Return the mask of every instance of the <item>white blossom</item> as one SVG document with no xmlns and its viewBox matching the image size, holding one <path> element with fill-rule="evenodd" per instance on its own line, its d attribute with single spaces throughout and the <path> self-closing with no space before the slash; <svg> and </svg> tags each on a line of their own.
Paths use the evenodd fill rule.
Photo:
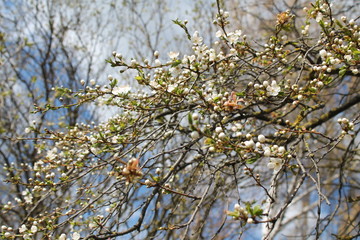
<svg viewBox="0 0 360 240">
<path fill-rule="evenodd" d="M 153 80 L 149 82 L 149 85 L 154 88 L 158 88 L 161 86 L 155 81 Z"/>
<path fill-rule="evenodd" d="M 229 33 L 228 36 L 228 41 L 233 44 L 237 42 L 239 38 L 239 36 L 233 33 Z"/>
<path fill-rule="evenodd" d="M 195 31 L 192 37 L 192 39 L 191 39 L 194 44 L 197 45 L 201 44 L 203 39 L 200 37 L 198 31 Z"/>
<path fill-rule="evenodd" d="M 79 240 L 80 238 L 80 234 L 78 232 L 74 232 L 72 235 L 72 240 Z"/>
<path fill-rule="evenodd" d="M 348 61 L 349 61 L 353 58 L 352 57 L 351 55 L 345 55 L 344 58 L 345 59 Z"/>
<path fill-rule="evenodd" d="M 272 169 L 277 172 L 278 171 L 281 169 L 282 164 L 282 160 L 279 158 L 270 158 L 270 163 L 269 161 L 268 166 L 271 170 Z"/>
<path fill-rule="evenodd" d="M 33 197 L 31 193 L 28 189 L 27 189 L 23 191 L 22 194 L 24 197 L 26 203 L 28 204 L 32 204 L 32 201 Z"/>
<path fill-rule="evenodd" d="M 316 22 L 320 22 L 323 18 L 323 14 L 320 12 L 318 12 L 316 18 Z"/>
<path fill-rule="evenodd" d="M 279 93 L 281 89 L 280 86 L 277 85 L 276 81 L 272 81 L 271 85 L 269 87 L 268 85 L 266 89 L 267 91 L 267 95 L 270 96 L 277 96 Z"/>
<path fill-rule="evenodd" d="M 46 159 L 47 158 L 50 160 L 54 160 L 57 156 L 57 151 L 58 151 L 56 147 L 52 148 L 51 150 L 47 151 Z"/>
<path fill-rule="evenodd" d="M 178 85 L 176 84 L 169 84 L 167 88 L 168 93 L 169 92 L 172 92 L 176 89 Z"/>
<path fill-rule="evenodd" d="M 172 51 L 168 53 L 169 58 L 173 60 L 177 58 L 179 56 L 179 52 L 176 52 Z"/>
<path fill-rule="evenodd" d="M 112 91 L 113 94 L 117 95 L 127 93 L 131 90 L 131 87 L 129 86 L 115 86 Z"/>
<path fill-rule="evenodd" d="M 38 231 L 38 227 L 34 225 L 33 225 L 30 230 L 32 233 L 36 233 Z"/>
<path fill-rule="evenodd" d="M 209 54 L 209 61 L 215 61 L 216 59 L 216 54 L 214 49 L 210 49 Z"/>
<path fill-rule="evenodd" d="M 21 225 L 21 227 L 19 229 L 19 233 L 22 233 L 26 231 L 27 229 L 26 225 L 25 224 Z"/>
</svg>

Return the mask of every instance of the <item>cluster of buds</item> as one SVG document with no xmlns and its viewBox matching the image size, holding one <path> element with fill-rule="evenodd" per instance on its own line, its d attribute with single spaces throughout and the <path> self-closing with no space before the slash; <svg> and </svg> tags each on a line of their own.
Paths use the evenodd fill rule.
<svg viewBox="0 0 360 240">
<path fill-rule="evenodd" d="M 255 219 L 257 218 L 261 218 L 263 214 L 263 211 L 260 206 L 257 205 L 253 207 L 250 205 L 253 205 L 249 203 L 246 205 L 246 209 L 242 208 L 239 204 L 235 204 L 234 206 L 234 210 L 232 213 L 231 211 L 227 211 L 227 215 L 231 216 L 234 218 L 232 219 L 243 221 L 244 224 L 249 223 L 247 224 L 259 223 L 259 221 Z"/>
<path fill-rule="evenodd" d="M 354 130 L 354 123 L 349 121 L 347 118 L 340 118 L 337 120 L 339 124 L 340 124 L 342 129 L 343 129 L 344 133 L 346 133 L 350 131 Z"/>
<path fill-rule="evenodd" d="M 235 204 L 234 206 L 234 210 L 233 212 L 229 211 L 227 211 L 227 213 L 228 215 L 233 217 L 234 220 L 241 220 L 246 221 L 248 220 L 248 216 L 249 214 L 247 210 L 246 210 L 238 204 Z"/>
<path fill-rule="evenodd" d="M 230 23 L 228 19 L 230 15 L 229 12 L 225 11 L 222 9 L 221 8 L 216 16 L 216 19 L 212 22 L 215 24 L 221 26 L 219 27 L 224 27 L 224 26 L 229 24 Z"/>
</svg>

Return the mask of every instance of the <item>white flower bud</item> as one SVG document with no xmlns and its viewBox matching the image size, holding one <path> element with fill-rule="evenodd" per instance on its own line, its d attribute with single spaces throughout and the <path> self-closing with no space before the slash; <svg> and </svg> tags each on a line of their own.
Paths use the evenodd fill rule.
<svg viewBox="0 0 360 240">
<path fill-rule="evenodd" d="M 271 152 L 269 147 L 266 147 L 264 150 L 264 156 L 266 157 L 270 157 L 271 156 Z"/>
<path fill-rule="evenodd" d="M 198 139 L 200 136 L 198 132 L 196 131 L 192 131 L 194 132 L 191 132 L 190 136 L 191 134 L 191 138 L 196 139 Z"/>
<path fill-rule="evenodd" d="M 285 148 L 282 146 L 278 148 L 278 152 L 281 154 L 283 154 L 285 152 Z"/>
<path fill-rule="evenodd" d="M 221 133 L 223 131 L 221 127 L 216 127 L 215 130 L 216 133 Z"/>
<path fill-rule="evenodd" d="M 148 178 L 145 182 L 145 185 L 150 186 L 153 184 L 151 182 Z"/>
<path fill-rule="evenodd" d="M 248 140 L 250 141 L 245 141 L 244 143 L 246 148 L 252 148 L 256 145 L 255 144 L 253 140 Z"/>
<path fill-rule="evenodd" d="M 254 219 L 252 218 L 248 218 L 247 221 L 248 224 L 250 224 L 254 223 Z"/>
<path fill-rule="evenodd" d="M 266 139 L 264 135 L 259 135 L 258 137 L 258 141 L 262 143 L 263 143 L 267 140 Z"/>
<path fill-rule="evenodd" d="M 7 232 L 3 235 L 7 238 L 9 238 L 12 234 L 9 232 Z"/>
<path fill-rule="evenodd" d="M 30 230 L 32 233 L 36 233 L 38 231 L 38 227 L 34 225 L 33 225 Z"/>
<path fill-rule="evenodd" d="M 220 140 L 221 139 L 225 139 L 226 138 L 226 134 L 223 132 L 222 131 L 219 135 Z"/>
<path fill-rule="evenodd" d="M 59 240 L 66 240 L 66 234 L 62 233 L 59 238 Z"/>
</svg>

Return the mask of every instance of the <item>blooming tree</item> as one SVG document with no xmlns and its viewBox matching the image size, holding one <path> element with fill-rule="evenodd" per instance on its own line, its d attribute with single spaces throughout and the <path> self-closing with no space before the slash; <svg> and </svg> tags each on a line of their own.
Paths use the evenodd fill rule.
<svg viewBox="0 0 360 240">
<path fill-rule="evenodd" d="M 118 113 L 102 123 L 78 123 L 64 131 L 31 128 L 43 142 L 37 142 L 36 147 L 43 156 L 33 164 L 6 170 L 17 173 L 8 177 L 8 182 L 22 186 L 22 197 L 1 207 L 3 214 L 9 214 L 24 206 L 28 213 L 21 223 L 3 225 L 2 238 L 30 238 L 114 239 L 118 237 L 141 239 L 230 239 L 251 234 L 260 228 L 262 239 L 273 239 L 281 234 L 298 237 L 310 237 L 335 236 L 340 239 L 359 237 L 358 217 L 357 166 L 359 162 L 359 114 L 357 110 L 360 102 L 358 72 L 360 52 L 360 32 L 356 20 L 333 16 L 329 1 L 319 0 L 303 10 L 307 13 L 306 23 L 300 31 L 294 23 L 295 17 L 290 10 L 278 14 L 273 33 L 264 43 L 254 42 L 240 30 L 228 31 L 229 13 L 221 9 L 219 1 L 214 23 L 217 27 L 216 40 L 211 46 L 204 43 L 200 32 L 189 32 L 187 21 L 173 20 L 184 30 L 193 51 L 186 54 L 174 51 L 163 57 L 156 50 L 150 60 L 128 59 L 115 51 L 107 61 L 121 72 L 119 76 L 108 75 L 108 84 L 89 86 L 75 91 L 62 87 L 54 89 L 66 102 L 35 106 L 35 112 L 45 113 L 95 103 L 100 110 L 109 107 Z M 122 84 L 121 77 L 124 72 L 134 76 L 132 88 Z M 309 224 L 299 232 L 293 231 L 304 218 Z M 320 30 L 319 36 L 311 34 L 312 25 Z M 24 176 L 32 172 L 35 176 L 23 182 Z M 41 205 L 47 206 L 42 212 L 36 210 Z"/>
<path fill-rule="evenodd" d="M 99 116 L 92 107 L 86 106 L 64 108 L 56 112 L 49 112 L 38 114 L 28 114 L 33 110 L 34 104 L 44 106 L 48 104 L 68 104 L 68 98 L 52 90 L 54 86 L 64 86 L 72 90 L 76 90 L 83 86 L 95 86 L 100 73 L 111 67 L 103 60 L 107 55 L 103 49 L 112 49 L 128 38 L 124 34 L 130 34 L 121 18 L 128 18 L 137 13 L 128 13 L 127 9 L 138 10 L 139 6 L 133 2 L 129 2 L 121 10 L 118 6 L 124 6 L 124 3 L 115 3 L 111 1 L 93 1 L 91 5 L 81 1 L 58 1 L 54 0 L 38 1 L 19 1 L 9 4 L 9 1 L 3 0 L 0 4 L 0 107 L 0 188 L 2 192 L 0 206 L 6 210 L 4 214 L 0 214 L 0 224 L 8 232 L 14 228 L 27 226 L 20 223 L 29 213 L 27 205 L 18 204 L 15 212 L 11 206 L 15 203 L 21 201 L 32 203 L 34 197 L 29 188 L 23 186 L 38 173 L 34 171 L 18 175 L 22 179 L 18 183 L 8 184 L 5 179 L 15 176 L 17 168 L 37 167 L 36 163 L 43 157 L 44 152 L 35 146 L 43 140 L 34 129 L 46 129 L 60 131 L 70 126 L 74 126 L 76 122 L 90 122 Z M 36 209 L 31 216 L 47 210 L 49 203 L 55 209 L 57 202 L 47 201 L 37 205 Z M 165 3 L 151 5 L 158 11 L 151 16 L 164 15 Z M 145 55 L 145 49 L 158 46 L 153 39 L 148 39 L 141 49 Z M 139 38 L 147 34 L 147 29 L 143 30 L 140 26 L 131 28 L 132 33 L 137 33 Z M 108 33 L 110 24 L 114 19 L 118 19 L 116 27 L 122 31 Z M 160 23 L 161 27 L 153 29 L 152 33 L 162 32 L 162 28 L 167 26 Z M 46 154 L 51 158 L 56 154 L 56 148 Z M 61 194 L 65 197 L 70 189 L 63 188 Z M 144 8 L 150 4 L 144 3 L 140 7 Z M 122 16 L 122 12 L 127 12 L 126 16 Z M 126 24 L 131 24 L 132 20 L 128 20 Z M 28 140 L 23 142 L 25 134 Z M 31 225 L 26 228 L 31 230 Z M 5 226 L 14 226 L 9 228 Z"/>
</svg>

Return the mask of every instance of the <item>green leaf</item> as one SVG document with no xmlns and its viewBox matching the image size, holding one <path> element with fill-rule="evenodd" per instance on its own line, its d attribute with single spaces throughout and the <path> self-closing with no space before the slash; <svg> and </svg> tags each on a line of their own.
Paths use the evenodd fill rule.
<svg viewBox="0 0 360 240">
<path fill-rule="evenodd" d="M 150 176 L 151 177 L 153 181 L 158 182 L 160 179 L 161 178 L 157 176 L 153 176 L 151 173 Z"/>
<path fill-rule="evenodd" d="M 232 217 L 237 218 L 239 217 L 239 213 L 237 212 L 235 212 L 227 211 L 227 215 Z"/>
<path fill-rule="evenodd" d="M 181 60 L 177 60 L 173 62 L 171 66 L 171 67 L 175 67 L 179 65 L 180 63 L 181 65 Z"/>
<path fill-rule="evenodd" d="M 311 93 L 316 93 L 317 91 L 317 89 L 313 87 L 310 87 L 309 90 Z"/>
<path fill-rule="evenodd" d="M 257 156 L 246 160 L 246 161 L 247 164 L 251 164 L 255 162 L 257 162 L 255 161 L 259 158 Z"/>
<path fill-rule="evenodd" d="M 323 20 L 321 20 L 320 19 L 319 24 L 322 28 L 324 31 L 325 29 L 325 25 Z"/>
<path fill-rule="evenodd" d="M 262 215 L 263 211 L 259 205 L 257 205 L 253 208 L 253 212 L 254 216 L 258 216 Z"/>
<path fill-rule="evenodd" d="M 340 68 L 339 74 L 340 79 L 341 78 L 346 74 L 347 70 L 346 68 L 342 68 L 341 70 Z"/>
<path fill-rule="evenodd" d="M 236 96 L 242 97 L 246 96 L 246 93 L 244 92 L 239 92 L 235 94 L 237 95 Z"/>
<path fill-rule="evenodd" d="M 220 97 L 217 97 L 213 98 L 214 103 L 215 102 L 218 102 L 221 98 Z"/>
<path fill-rule="evenodd" d="M 193 125 L 193 121 L 191 113 L 189 113 L 188 116 L 188 121 L 190 125 Z"/>
<path fill-rule="evenodd" d="M 210 145 L 215 143 L 215 141 L 214 140 L 210 138 L 206 138 L 204 142 L 205 145 Z"/>
<path fill-rule="evenodd" d="M 246 211 L 250 213 L 250 215 L 253 215 L 253 209 L 251 208 L 252 204 L 250 202 L 246 202 L 245 205 L 245 209 L 248 210 Z"/>
<path fill-rule="evenodd" d="M 343 26 L 339 20 L 336 20 L 335 23 L 341 28 L 343 28 Z"/>
</svg>

